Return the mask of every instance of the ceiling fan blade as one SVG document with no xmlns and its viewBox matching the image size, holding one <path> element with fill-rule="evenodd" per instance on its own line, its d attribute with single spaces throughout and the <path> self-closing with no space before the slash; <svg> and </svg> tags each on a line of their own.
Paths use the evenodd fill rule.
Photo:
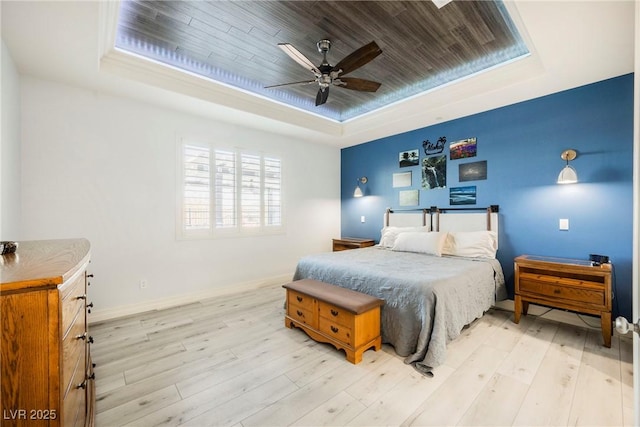
<svg viewBox="0 0 640 427">
<path fill-rule="evenodd" d="M 323 88 L 325 89 L 320 88 L 317 93 L 315 105 L 318 106 L 323 104 L 327 101 L 329 93 L 329 87 Z"/>
<path fill-rule="evenodd" d="M 306 69 L 316 74 L 321 74 L 320 70 L 304 55 L 292 45 L 288 43 L 279 43 L 278 46 L 290 57 Z"/>
<path fill-rule="evenodd" d="M 372 42 L 356 50 L 344 58 L 333 67 L 333 70 L 343 70 L 338 74 L 345 75 L 361 67 L 371 61 L 383 52 L 374 40 Z"/>
<path fill-rule="evenodd" d="M 279 84 L 268 86 L 263 87 L 265 88 L 273 88 L 285 86 L 296 85 L 302 85 L 307 84 L 316 83 L 316 80 L 304 80 L 306 81 L 291 82 L 289 83 Z"/>
<path fill-rule="evenodd" d="M 339 83 L 344 83 L 336 85 L 343 88 L 360 91 L 371 92 L 376 92 L 381 85 L 381 83 L 363 79 L 357 78 L 346 77 L 342 77 L 336 80 Z"/>
</svg>

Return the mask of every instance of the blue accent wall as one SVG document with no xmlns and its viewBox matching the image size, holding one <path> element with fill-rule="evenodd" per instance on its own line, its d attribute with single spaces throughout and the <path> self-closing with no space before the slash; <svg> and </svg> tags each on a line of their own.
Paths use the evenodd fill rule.
<svg viewBox="0 0 640 427">
<path fill-rule="evenodd" d="M 469 185 L 476 186 L 478 208 L 498 204 L 500 208 L 500 238 L 498 256 L 504 269 L 511 295 L 513 291 L 513 258 L 521 254 L 527 254 L 587 259 L 590 253 L 608 255 L 613 262 L 615 274 L 614 315 L 631 316 L 633 125 L 633 73 L 562 92 L 343 149 L 341 153 L 341 233 L 345 236 L 379 239 L 386 207 L 399 208 L 399 191 L 410 189 L 419 189 L 419 207 L 449 207 L 449 188 Z M 425 156 L 422 146 L 424 140 L 436 141 L 441 136 L 446 136 L 447 174 L 447 189 L 421 189 L 422 174 L 420 166 L 399 168 L 399 152 L 420 149 L 420 162 Z M 560 157 L 562 150 L 574 148 L 579 155 L 571 164 L 578 172 L 579 184 L 556 185 L 557 176 L 565 163 Z M 477 138 L 477 157 L 449 161 L 449 143 L 472 137 Z M 458 164 L 487 160 L 487 180 L 459 182 Z M 393 173 L 412 171 L 412 186 L 404 188 L 392 188 Z M 365 197 L 353 198 L 357 177 L 368 176 L 368 183 L 362 185 Z M 569 231 L 559 231 L 560 218 L 569 219 Z"/>
</svg>

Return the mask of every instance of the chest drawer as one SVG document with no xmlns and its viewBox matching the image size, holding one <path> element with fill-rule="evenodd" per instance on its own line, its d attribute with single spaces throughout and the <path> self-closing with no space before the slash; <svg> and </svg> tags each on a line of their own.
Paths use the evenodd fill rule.
<svg viewBox="0 0 640 427">
<path fill-rule="evenodd" d="M 287 294 L 288 302 L 289 303 L 306 310 L 313 310 L 314 308 L 315 302 L 314 298 L 304 294 L 291 290 L 289 290 Z"/>
<path fill-rule="evenodd" d="M 597 305 L 605 305 L 605 296 L 604 289 L 598 289 L 594 287 L 574 287 L 556 283 L 553 279 L 546 280 L 543 276 L 530 276 L 526 275 L 519 279 L 519 293 L 534 294 L 562 299 L 572 301 Z"/>
<path fill-rule="evenodd" d="M 321 301 L 318 302 L 319 310 L 319 316 L 327 319 L 332 322 L 337 323 L 344 326 L 351 327 L 353 323 L 354 314 L 344 309 L 328 303 Z"/>
<path fill-rule="evenodd" d="M 299 306 L 289 303 L 287 313 L 293 319 L 308 325 L 312 327 L 317 327 L 316 317 L 312 310 L 308 310 Z"/>
<path fill-rule="evenodd" d="M 325 318 L 321 317 L 319 319 L 319 331 L 339 341 L 348 345 L 352 345 L 352 329 L 346 326 L 337 323 Z"/>
</svg>

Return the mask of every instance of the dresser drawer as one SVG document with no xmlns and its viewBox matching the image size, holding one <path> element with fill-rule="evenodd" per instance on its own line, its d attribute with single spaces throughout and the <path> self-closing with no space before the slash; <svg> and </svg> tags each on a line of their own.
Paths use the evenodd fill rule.
<svg viewBox="0 0 640 427">
<path fill-rule="evenodd" d="M 314 298 L 304 294 L 291 290 L 289 290 L 287 294 L 289 304 L 292 304 L 306 310 L 313 310 L 315 303 Z"/>
<path fill-rule="evenodd" d="M 317 327 L 316 317 L 312 310 L 308 310 L 299 306 L 293 304 L 289 304 L 287 312 L 288 316 L 297 321 L 302 323 L 307 324 L 312 327 Z"/>
<path fill-rule="evenodd" d="M 348 345 L 353 345 L 352 334 L 352 329 L 343 325 L 337 323 L 323 317 L 319 317 L 319 331 L 339 341 Z"/>
<path fill-rule="evenodd" d="M 329 321 L 337 323 L 344 326 L 351 327 L 353 323 L 354 314 L 344 309 L 328 303 L 321 301 L 318 302 L 319 310 L 319 315 L 329 320 Z"/>
<path fill-rule="evenodd" d="M 84 368 L 86 361 L 85 351 L 86 347 L 86 340 L 84 320 L 84 310 L 80 310 L 76 319 L 69 330 L 68 334 L 64 337 L 63 344 L 63 351 L 62 382 L 61 389 L 63 392 L 64 397 L 74 385 L 71 382 L 78 363 Z M 83 339 L 78 337 L 85 337 Z"/>
<path fill-rule="evenodd" d="M 84 307 L 86 299 L 86 293 L 84 275 L 78 275 L 72 284 L 71 282 L 64 295 L 61 295 L 62 299 L 62 306 L 61 310 L 62 318 L 62 332 L 64 336 L 72 322 L 75 318 L 76 314 L 81 307 Z"/>
<path fill-rule="evenodd" d="M 538 276 L 522 275 L 519 279 L 519 293 L 524 294 L 534 294 L 577 302 L 598 305 L 605 305 L 605 297 L 604 290 L 592 289 L 584 287 L 580 288 L 572 287 L 556 283 L 552 280 L 545 280 L 544 276 Z"/>
<path fill-rule="evenodd" d="M 86 399 L 86 388 L 85 367 L 83 361 L 79 361 L 81 362 L 71 367 L 74 368 L 70 386 L 63 400 L 64 414 L 64 426 L 83 426 L 85 423 Z"/>
</svg>

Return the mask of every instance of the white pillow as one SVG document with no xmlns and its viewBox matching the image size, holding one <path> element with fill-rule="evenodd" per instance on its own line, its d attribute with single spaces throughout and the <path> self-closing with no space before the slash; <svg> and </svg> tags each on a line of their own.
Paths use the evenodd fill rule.
<svg viewBox="0 0 640 427">
<path fill-rule="evenodd" d="M 493 231 L 475 231 L 471 232 L 449 232 L 446 239 L 442 254 L 465 257 L 488 258 L 495 258 L 498 246 L 498 242 L 497 233 Z"/>
<path fill-rule="evenodd" d="M 430 255 L 441 256 L 443 247 L 446 239 L 447 233 L 441 232 L 403 232 L 397 236 L 395 243 L 392 250 L 397 251 L 412 252 L 429 254 Z"/>
<path fill-rule="evenodd" d="M 409 227 L 387 226 L 389 227 L 384 227 L 381 231 L 381 237 L 379 245 L 386 248 L 392 248 L 395 242 L 398 235 L 405 232 L 429 232 L 429 226 Z"/>
</svg>

